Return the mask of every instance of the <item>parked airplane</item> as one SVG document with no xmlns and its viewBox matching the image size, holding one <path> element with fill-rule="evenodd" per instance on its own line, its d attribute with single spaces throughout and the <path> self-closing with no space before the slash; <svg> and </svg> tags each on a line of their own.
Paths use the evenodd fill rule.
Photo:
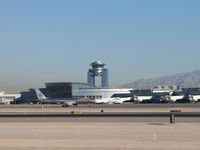
<svg viewBox="0 0 200 150">
<path fill-rule="evenodd" d="M 181 91 L 173 91 L 175 92 L 171 92 L 169 98 L 170 96 L 170 101 L 173 102 L 178 102 L 178 101 L 183 99 L 184 97 L 184 93 Z"/>
<path fill-rule="evenodd" d="M 57 99 L 47 98 L 39 89 L 35 89 L 36 94 L 39 101 L 43 103 L 54 103 L 63 104 L 63 106 L 72 106 L 77 105 L 83 103 L 94 103 L 94 100 L 85 99 L 73 98 L 61 99 Z"/>
<path fill-rule="evenodd" d="M 153 99 L 152 98 L 152 96 L 133 96 L 134 101 L 139 103 L 145 101 Z"/>
<path fill-rule="evenodd" d="M 125 100 L 118 98 L 103 98 L 101 99 L 95 99 L 95 103 L 98 104 L 122 104 Z"/>
<path fill-rule="evenodd" d="M 200 95 L 188 95 L 188 99 L 192 102 L 198 102 L 200 99 Z"/>
<path fill-rule="evenodd" d="M 120 93 L 118 94 L 114 94 L 109 98 L 96 99 L 95 102 L 95 103 L 100 104 L 104 103 L 111 104 L 122 104 L 126 101 L 130 100 L 131 98 L 131 97 L 130 93 Z"/>
</svg>

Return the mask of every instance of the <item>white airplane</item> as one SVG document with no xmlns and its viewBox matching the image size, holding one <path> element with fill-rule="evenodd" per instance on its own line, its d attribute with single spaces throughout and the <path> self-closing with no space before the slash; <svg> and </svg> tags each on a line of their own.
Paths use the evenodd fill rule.
<svg viewBox="0 0 200 150">
<path fill-rule="evenodd" d="M 91 103 L 93 102 L 94 104 L 94 100 L 82 99 L 75 98 L 67 99 L 55 99 L 47 98 L 39 89 L 35 89 L 36 94 L 39 101 L 43 103 L 56 103 L 63 104 L 63 106 L 72 106 L 82 103 Z"/>
<path fill-rule="evenodd" d="M 123 98 L 116 97 L 113 97 L 109 98 L 105 98 L 99 99 L 95 99 L 95 103 L 98 104 L 123 104 L 124 101 L 130 100 L 131 99 Z"/>
<path fill-rule="evenodd" d="M 175 92 L 170 92 L 169 99 L 171 102 L 175 102 L 184 98 L 184 94 L 181 92 L 177 92 L 173 91 Z"/>
<path fill-rule="evenodd" d="M 188 95 L 189 100 L 195 102 L 196 102 L 200 100 L 200 95 Z"/>
<path fill-rule="evenodd" d="M 141 102 L 145 100 L 151 100 L 152 96 L 134 96 L 134 100 L 137 102 Z"/>
<path fill-rule="evenodd" d="M 174 96 L 170 95 L 170 101 L 175 102 L 178 100 L 185 98 L 184 97 L 184 95 L 180 95 Z"/>
</svg>

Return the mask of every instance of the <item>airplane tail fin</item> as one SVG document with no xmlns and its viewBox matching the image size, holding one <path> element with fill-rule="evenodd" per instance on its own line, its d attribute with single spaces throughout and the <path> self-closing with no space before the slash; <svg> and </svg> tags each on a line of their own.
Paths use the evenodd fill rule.
<svg viewBox="0 0 200 150">
<path fill-rule="evenodd" d="M 35 89 L 36 94 L 38 99 L 40 100 L 44 100 L 48 98 L 38 89 Z"/>
</svg>

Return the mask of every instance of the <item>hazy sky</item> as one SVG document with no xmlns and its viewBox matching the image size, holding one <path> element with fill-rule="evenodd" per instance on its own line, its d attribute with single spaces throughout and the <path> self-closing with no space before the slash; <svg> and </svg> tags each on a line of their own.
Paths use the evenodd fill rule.
<svg viewBox="0 0 200 150">
<path fill-rule="evenodd" d="M 71 81 L 86 82 L 86 75 L 90 63 L 96 60 L 101 60 L 106 63 L 106 67 L 109 68 L 110 85 L 114 86 L 144 78 L 148 78 L 183 72 L 192 71 L 200 68 L 200 0 L 120 0 L 53 0 L 0 0 L 0 66 L 1 70 L 0 77 L 0 89 L 10 92 L 18 92 L 33 87 L 44 87 L 44 83 L 48 82 L 65 81 Z"/>
</svg>

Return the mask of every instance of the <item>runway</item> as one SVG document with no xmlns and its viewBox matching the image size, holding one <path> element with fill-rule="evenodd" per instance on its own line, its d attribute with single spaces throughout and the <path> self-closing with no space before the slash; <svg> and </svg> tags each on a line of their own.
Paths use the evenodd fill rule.
<svg viewBox="0 0 200 150">
<path fill-rule="evenodd" d="M 0 118 L 5 117 L 9 118 L 10 117 L 63 117 L 74 118 L 93 117 L 168 117 L 173 113 L 167 112 L 82 112 L 78 112 L 74 111 L 70 113 L 66 112 L 13 112 L 15 113 L 9 112 L 1 112 L 0 114 Z M 173 114 L 177 117 L 200 117 L 200 112 L 174 112 Z"/>
<path fill-rule="evenodd" d="M 176 122 L 200 122 L 200 107 L 199 103 L 195 104 L 134 104 L 112 105 L 82 105 L 70 107 L 61 107 L 61 105 L 0 105 L 0 122 L 7 121 L 12 122 L 27 122 L 25 121 L 32 122 L 30 121 L 37 122 L 41 121 L 46 122 L 58 121 L 56 122 L 147 122 L 145 123 L 154 122 L 160 122 L 169 123 L 170 115 L 170 110 L 178 110 L 182 112 L 175 112 Z"/>
<path fill-rule="evenodd" d="M 80 104 L 77 106 L 73 106 L 76 108 L 92 107 L 93 108 L 125 108 L 167 108 L 172 107 L 170 108 L 177 107 L 186 107 L 190 108 L 192 107 L 194 108 L 199 107 L 200 109 L 200 103 L 165 103 L 161 104 L 112 104 L 114 105 L 110 104 Z M 0 109 L 3 108 L 40 108 L 41 106 L 41 104 L 33 105 L 22 105 L 18 104 L 16 105 L 0 105 Z M 63 105 L 46 104 L 42 106 L 45 108 L 58 108 L 62 106 Z"/>
<path fill-rule="evenodd" d="M 53 112 L 49 113 L 43 112 L 45 113 L 38 113 L 29 112 L 23 113 L 19 112 L 17 113 L 0 113 L 0 122 L 132 122 L 159 123 L 169 123 L 170 121 L 170 114 L 172 113 L 160 112 L 141 112 L 137 113 L 129 112 L 123 112 L 125 113 L 118 112 L 112 113 L 114 112 L 106 113 L 90 113 L 92 112 L 86 113 L 74 113 L 76 112 L 70 113 L 55 113 Z M 184 113 L 174 113 L 176 122 L 192 123 L 196 123 L 200 122 L 200 112 L 186 112 Z"/>
</svg>

